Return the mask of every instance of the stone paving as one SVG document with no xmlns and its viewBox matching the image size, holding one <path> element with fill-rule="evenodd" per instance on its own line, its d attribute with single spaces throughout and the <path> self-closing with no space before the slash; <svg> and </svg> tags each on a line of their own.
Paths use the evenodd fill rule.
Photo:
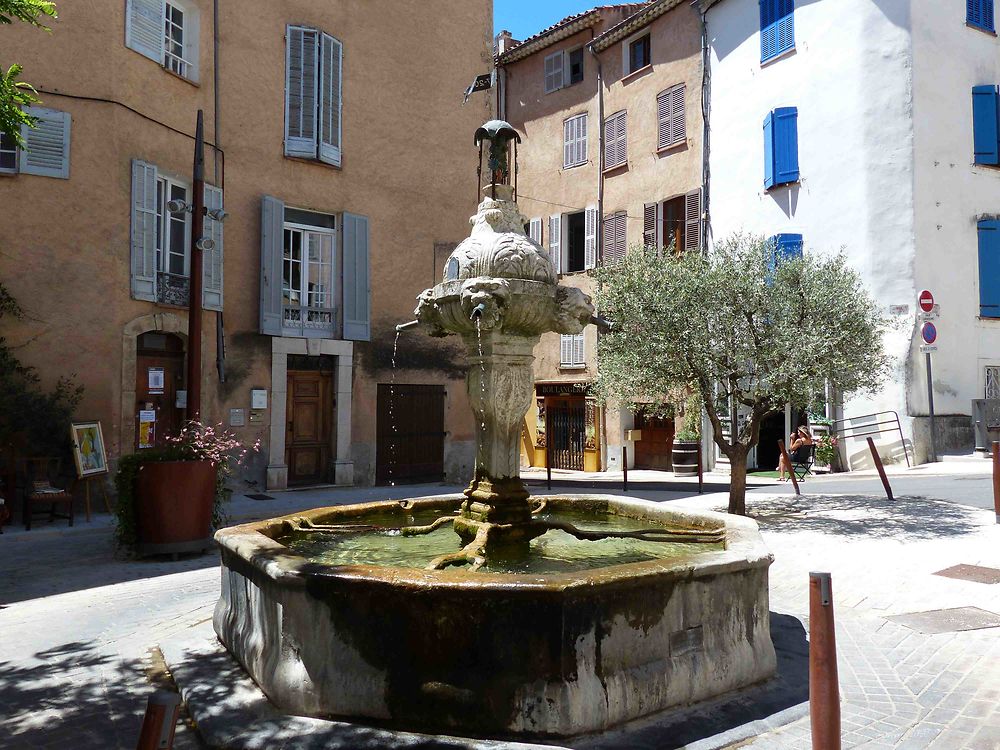
<svg viewBox="0 0 1000 750">
<path fill-rule="evenodd" d="M 1000 614 L 1000 586 L 932 575 L 958 563 L 1000 568 L 1000 530 L 992 512 L 916 497 L 903 497 L 892 503 L 882 498 L 851 495 L 791 496 L 751 495 L 748 504 L 777 560 L 771 570 L 771 619 L 802 639 L 808 630 L 808 571 L 825 569 L 833 573 L 845 748 L 1000 750 L 1000 628 L 927 635 L 885 618 L 893 615 L 957 607 L 974 607 Z M 72 530 L 0 535 L 0 739 L 0 748 L 133 748 L 150 686 L 148 673 L 157 666 L 150 652 L 160 642 L 182 638 L 187 630 L 210 619 L 219 585 L 216 556 L 137 562 L 114 558 L 109 525 L 96 524 Z M 782 701 L 764 705 L 753 691 L 726 705 L 702 710 L 695 735 L 677 731 L 678 724 L 639 722 L 608 734 L 560 744 L 577 748 L 688 748 L 749 747 L 758 749 L 809 748 L 809 725 L 799 684 L 794 706 Z M 279 503 L 245 506 L 269 514 L 358 496 L 332 490 L 279 498 Z M 723 508 L 721 494 L 683 499 L 657 492 L 647 496 L 702 507 Z M 392 496 L 439 494 L 443 487 L 393 487 Z M 175 746 L 180 750 L 200 747 L 192 730 L 181 726 Z M 786 653 L 786 662 L 801 675 L 806 649 Z M 639 486 L 629 494 L 646 495 Z"/>
</svg>

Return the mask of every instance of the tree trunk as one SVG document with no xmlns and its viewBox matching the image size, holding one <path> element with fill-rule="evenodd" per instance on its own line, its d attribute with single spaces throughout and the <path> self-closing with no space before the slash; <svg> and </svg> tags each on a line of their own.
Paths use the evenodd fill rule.
<svg viewBox="0 0 1000 750">
<path fill-rule="evenodd" d="M 746 507 L 745 503 L 746 491 L 747 461 L 747 451 L 736 448 L 730 456 L 730 492 L 728 513 L 744 516 L 746 515 Z"/>
</svg>

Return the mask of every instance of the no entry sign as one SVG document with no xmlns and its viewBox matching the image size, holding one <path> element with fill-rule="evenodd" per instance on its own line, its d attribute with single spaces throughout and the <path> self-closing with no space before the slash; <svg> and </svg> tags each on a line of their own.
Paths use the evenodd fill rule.
<svg viewBox="0 0 1000 750">
<path fill-rule="evenodd" d="M 918 296 L 918 303 L 921 309 L 925 312 L 932 312 L 934 307 L 934 298 L 932 294 L 929 290 L 922 290 Z"/>
<path fill-rule="evenodd" d="M 921 335 L 924 343 L 929 345 L 935 343 L 937 336 L 937 332 L 935 324 L 927 320 L 921 327 Z"/>
</svg>

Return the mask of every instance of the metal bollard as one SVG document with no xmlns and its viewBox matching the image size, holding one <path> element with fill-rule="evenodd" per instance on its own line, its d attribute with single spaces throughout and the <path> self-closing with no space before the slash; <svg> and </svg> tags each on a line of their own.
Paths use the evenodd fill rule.
<svg viewBox="0 0 1000 750">
<path fill-rule="evenodd" d="M 703 494 L 703 483 L 704 479 L 703 472 L 702 449 L 700 441 L 698 445 L 697 456 L 698 486 L 698 493 Z"/>
<path fill-rule="evenodd" d="M 796 495 L 801 495 L 801 493 L 795 471 L 788 452 L 785 445 L 784 440 L 779 439 L 778 444 L 781 455 L 783 456 L 789 471 L 791 482 Z"/>
<path fill-rule="evenodd" d="M 623 477 L 623 491 L 628 492 L 628 478 L 627 455 L 627 446 L 623 445 L 622 448 L 622 455 Z"/>
<path fill-rule="evenodd" d="M 176 726 L 180 708 L 180 694 L 166 691 L 158 691 L 149 697 L 137 745 L 135 750 L 172 750 Z"/>
<path fill-rule="evenodd" d="M 992 445 L 993 471 L 993 486 L 994 502 L 996 518 L 997 523 L 1000 524 L 1000 442 L 994 441 Z"/>
<path fill-rule="evenodd" d="M 868 436 L 867 442 L 873 458 L 873 462 L 878 472 L 888 499 L 891 501 L 895 499 L 881 459 L 875 446 L 872 438 Z"/>
<path fill-rule="evenodd" d="M 831 574 L 819 572 L 810 572 L 810 603 L 809 685 L 812 750 L 841 750 L 841 716 Z"/>
</svg>

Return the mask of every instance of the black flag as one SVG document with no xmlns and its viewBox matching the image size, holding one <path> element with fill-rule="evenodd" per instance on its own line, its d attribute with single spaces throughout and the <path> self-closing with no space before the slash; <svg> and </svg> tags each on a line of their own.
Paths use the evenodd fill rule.
<svg viewBox="0 0 1000 750">
<path fill-rule="evenodd" d="M 463 104 L 467 103 L 468 99 L 473 93 L 486 90 L 492 88 L 495 76 L 495 71 L 488 74 L 478 75 L 473 82 L 465 91 Z"/>
</svg>

